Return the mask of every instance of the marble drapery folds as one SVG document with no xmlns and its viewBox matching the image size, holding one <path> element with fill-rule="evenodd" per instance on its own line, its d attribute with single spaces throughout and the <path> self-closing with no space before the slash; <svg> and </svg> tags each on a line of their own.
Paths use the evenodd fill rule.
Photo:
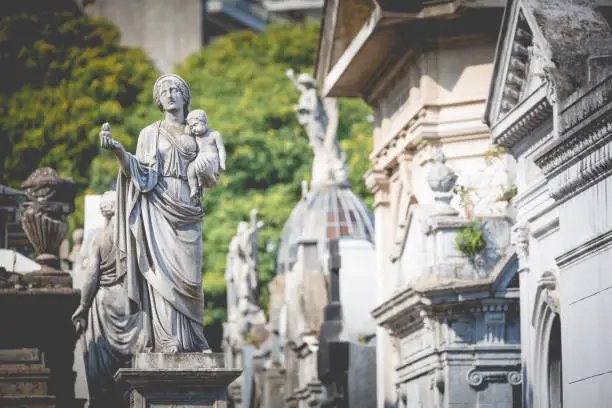
<svg viewBox="0 0 612 408">
<path fill-rule="evenodd" d="M 127 154 L 131 174 L 119 173 L 117 185 L 117 221 L 116 236 L 118 251 L 118 267 L 125 272 L 130 311 L 139 310 L 143 312 L 143 327 L 147 340 L 147 347 L 155 351 L 169 352 L 184 351 L 201 351 L 210 349 L 203 334 L 204 316 L 204 303 L 201 272 L 202 258 L 201 223 L 204 214 L 200 203 L 191 201 L 185 173 L 187 164 L 196 156 L 182 148 L 178 141 L 163 128 L 161 122 L 157 122 L 141 130 L 135 155 Z"/>
</svg>

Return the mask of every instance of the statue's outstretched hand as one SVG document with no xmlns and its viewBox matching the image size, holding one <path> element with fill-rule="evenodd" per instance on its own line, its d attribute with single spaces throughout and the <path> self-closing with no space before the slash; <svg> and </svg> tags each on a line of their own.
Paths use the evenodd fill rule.
<svg viewBox="0 0 612 408">
<path fill-rule="evenodd" d="M 101 128 L 100 137 L 100 142 L 103 149 L 114 151 L 122 147 L 121 143 L 113 139 L 112 136 L 110 125 L 109 123 L 104 123 Z"/>
<path fill-rule="evenodd" d="M 292 69 L 287 69 L 286 72 L 286 74 L 288 77 L 293 79 L 294 77 L 294 70 Z"/>
</svg>

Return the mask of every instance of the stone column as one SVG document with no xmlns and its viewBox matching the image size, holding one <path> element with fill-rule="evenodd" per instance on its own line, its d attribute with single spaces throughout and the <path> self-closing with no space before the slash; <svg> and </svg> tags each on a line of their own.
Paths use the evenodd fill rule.
<svg viewBox="0 0 612 408">
<path fill-rule="evenodd" d="M 374 197 L 375 239 L 377 270 L 379 275 L 377 293 L 377 303 L 379 304 L 386 300 L 393 288 L 388 286 L 394 285 L 395 281 L 389 275 L 394 272 L 389 257 L 388 251 L 392 244 L 392 236 L 389 232 L 392 225 L 392 216 L 389 205 L 389 181 L 384 169 L 371 169 L 364 176 L 365 182 Z M 395 401 L 395 394 L 393 358 L 393 346 L 391 337 L 385 328 L 378 327 L 376 332 L 377 350 L 376 362 L 377 370 L 377 408 L 385 408 L 393 405 Z"/>
<path fill-rule="evenodd" d="M 143 408 L 147 407 L 166 408 L 181 406 L 188 406 L 192 408 L 224 408 L 228 406 L 226 389 L 241 373 L 240 369 L 224 368 L 224 354 L 202 353 L 139 353 L 133 357 L 132 368 L 120 368 L 114 377 L 117 382 L 125 382 L 131 389 L 130 408 Z"/>
</svg>

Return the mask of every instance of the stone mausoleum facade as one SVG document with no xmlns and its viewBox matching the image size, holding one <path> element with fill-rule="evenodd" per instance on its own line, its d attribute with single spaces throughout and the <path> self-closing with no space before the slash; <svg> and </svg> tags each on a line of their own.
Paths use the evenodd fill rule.
<svg viewBox="0 0 612 408">
<path fill-rule="evenodd" d="M 325 97 L 360 97 L 373 107 L 375 114 L 374 149 L 365 179 L 374 196 L 378 283 L 377 304 L 372 313 L 377 322 L 377 363 L 378 407 L 605 407 L 610 399 L 607 317 L 609 284 L 606 275 L 610 244 L 609 196 L 610 80 L 612 57 L 609 1 L 531 0 L 414 3 L 339 1 L 326 2 L 315 75 Z"/>
<path fill-rule="evenodd" d="M 598 3 L 598 8 L 586 2 L 567 0 L 549 1 L 515 0 L 508 2 L 500 33 L 488 103 L 485 117 L 495 143 L 506 148 L 517 161 L 516 183 L 518 194 L 513 200 L 516 209 L 515 244 L 519 260 L 521 316 L 521 336 L 524 407 L 602 407 L 610 405 L 612 389 L 610 342 L 612 336 L 607 324 L 610 308 L 610 210 L 611 139 L 612 33 L 609 26 L 611 4 Z"/>
<path fill-rule="evenodd" d="M 515 216 L 510 202 L 515 192 L 513 159 L 491 143 L 489 130 L 482 120 L 492 72 L 496 41 L 503 12 L 503 2 L 437 2 L 425 3 L 377 1 L 326 1 L 315 75 L 325 97 L 361 97 L 373 108 L 375 125 L 371 169 L 364 178 L 374 196 L 375 240 L 378 279 L 376 306 L 371 312 L 377 323 L 377 407 L 519 407 L 521 403 L 521 377 L 518 259 L 509 237 Z M 470 240 L 478 244 L 471 246 L 465 243 Z"/>
</svg>

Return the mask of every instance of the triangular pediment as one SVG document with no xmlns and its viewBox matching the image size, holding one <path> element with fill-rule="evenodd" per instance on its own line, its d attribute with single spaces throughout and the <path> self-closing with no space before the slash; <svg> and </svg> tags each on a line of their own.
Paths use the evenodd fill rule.
<svg viewBox="0 0 612 408">
<path fill-rule="evenodd" d="M 576 0 L 560 0 L 554 3 L 547 0 L 508 0 L 502 23 L 494 61 L 493 75 L 485 113 L 485 121 L 491 128 L 512 114 L 517 120 L 546 98 L 551 99 L 551 88 L 547 86 L 547 82 L 552 81 L 556 92 L 570 92 L 584 85 L 588 75 L 588 56 L 596 55 L 602 39 L 609 33 L 610 29 L 606 20 L 596 9 L 582 1 Z M 546 115 L 537 114 L 538 120 L 543 120 Z"/>
<path fill-rule="evenodd" d="M 545 42 L 537 25 L 533 23 L 534 18 L 523 0 L 510 0 L 505 11 L 495 56 L 493 76 L 489 96 L 487 103 L 486 119 L 489 125 L 494 125 L 525 99 L 543 85 L 544 67 L 551 62 L 547 57 Z"/>
</svg>

